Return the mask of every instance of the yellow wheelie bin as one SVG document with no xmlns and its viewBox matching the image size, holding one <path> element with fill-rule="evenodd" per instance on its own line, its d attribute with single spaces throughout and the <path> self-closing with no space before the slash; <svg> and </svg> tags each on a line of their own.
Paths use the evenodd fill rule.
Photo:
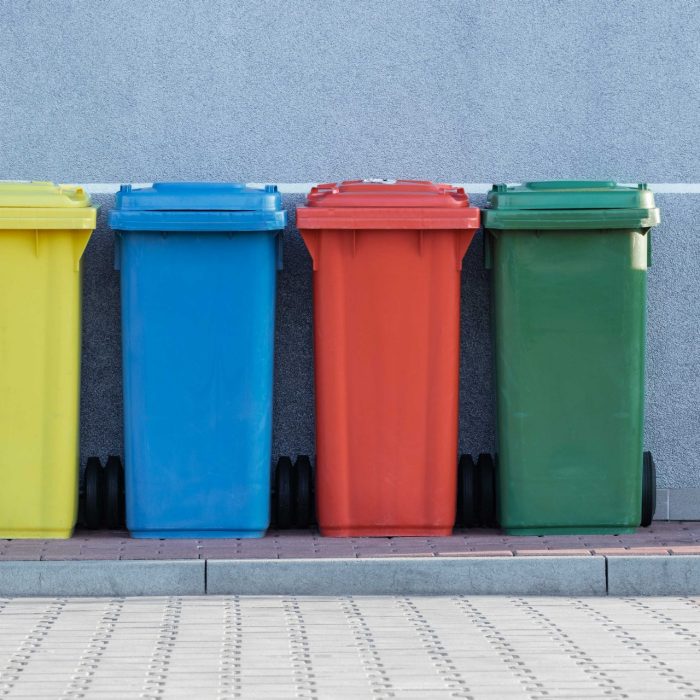
<svg viewBox="0 0 700 700">
<path fill-rule="evenodd" d="M 96 209 L 82 188 L 55 185 L 48 182 L 0 182 L 0 538 L 66 538 L 71 536 L 77 513 L 79 461 L 78 446 L 81 330 L 81 286 L 80 261 L 96 222 Z"/>
</svg>

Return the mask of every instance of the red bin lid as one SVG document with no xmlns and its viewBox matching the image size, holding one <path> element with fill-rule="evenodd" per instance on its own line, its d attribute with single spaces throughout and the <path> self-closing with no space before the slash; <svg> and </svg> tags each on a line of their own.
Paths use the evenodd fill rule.
<svg viewBox="0 0 700 700">
<path fill-rule="evenodd" d="M 358 228 L 391 229 L 401 228 L 438 229 L 452 228 L 465 229 L 475 229 L 479 227 L 479 208 L 469 206 L 469 199 L 464 189 L 447 184 L 437 184 L 429 181 L 407 180 L 372 180 L 351 180 L 338 183 L 321 184 L 313 187 L 307 198 L 306 205 L 297 208 L 297 224 L 299 228 Z"/>
</svg>

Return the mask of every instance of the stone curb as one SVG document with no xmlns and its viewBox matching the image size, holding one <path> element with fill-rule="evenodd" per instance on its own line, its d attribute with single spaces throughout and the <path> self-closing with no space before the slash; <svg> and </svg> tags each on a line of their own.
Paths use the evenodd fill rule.
<svg viewBox="0 0 700 700">
<path fill-rule="evenodd" d="M 477 557 L 330 559 L 177 560 L 81 561 L 0 561 L 0 597 L 105 596 L 231 595 L 478 595 L 629 596 L 700 595 L 700 556 L 586 556 Z"/>
<path fill-rule="evenodd" d="M 672 556 L 616 556 L 607 558 L 608 584 L 608 594 L 618 596 L 700 595 L 700 556 L 692 555 L 674 555 Z"/>
<path fill-rule="evenodd" d="M 177 595 L 203 595 L 207 592 L 205 586 L 206 566 L 205 561 L 196 560 L 164 561 L 143 560 L 139 561 L 93 561 L 14 561 L 0 562 L 0 596 L 32 597 L 41 596 L 67 596 L 71 597 L 88 596 L 154 596 Z"/>
<path fill-rule="evenodd" d="M 384 559 L 264 560 L 208 560 L 207 565 L 207 593 L 214 594 L 313 595 L 433 595 L 458 594 L 493 595 L 606 595 L 605 558 L 598 556 L 578 557 L 534 556 L 521 558 L 487 557 L 443 557 L 432 559 L 398 558 Z"/>
</svg>

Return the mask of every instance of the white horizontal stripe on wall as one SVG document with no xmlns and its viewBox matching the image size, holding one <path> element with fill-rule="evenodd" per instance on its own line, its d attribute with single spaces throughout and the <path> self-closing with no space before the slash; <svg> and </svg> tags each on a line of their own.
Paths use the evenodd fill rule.
<svg viewBox="0 0 700 700">
<path fill-rule="evenodd" d="M 648 183 L 648 187 L 655 193 L 664 194 L 700 194 L 700 183 Z M 119 191 L 120 183 L 79 183 L 75 186 L 83 187 L 89 194 L 112 194 Z M 307 194 L 316 183 L 275 183 L 282 194 Z M 483 194 L 489 192 L 492 187 L 492 183 L 450 183 L 457 187 L 463 187 L 468 193 L 477 194 Z M 152 183 L 131 183 L 133 187 L 148 187 Z M 257 187 L 272 183 L 246 183 L 250 186 Z M 619 183 L 632 186 L 637 183 Z"/>
<path fill-rule="evenodd" d="M 648 183 L 648 187 L 655 193 L 664 194 L 700 194 L 700 183 Z M 252 187 L 260 187 L 266 184 L 276 184 L 281 194 L 307 194 L 316 183 L 311 182 L 303 183 L 257 183 L 246 183 Z M 119 191 L 120 183 L 67 183 L 71 186 L 83 187 L 89 194 L 113 194 Z M 456 187 L 461 187 L 470 194 L 483 194 L 489 192 L 492 187 L 492 183 L 450 183 Z M 149 186 L 153 183 L 129 183 L 136 188 Z M 628 186 L 635 186 L 637 183 L 619 183 Z M 0 179 L 0 183 L 12 181 Z M 518 183 L 507 183 L 511 185 Z"/>
</svg>

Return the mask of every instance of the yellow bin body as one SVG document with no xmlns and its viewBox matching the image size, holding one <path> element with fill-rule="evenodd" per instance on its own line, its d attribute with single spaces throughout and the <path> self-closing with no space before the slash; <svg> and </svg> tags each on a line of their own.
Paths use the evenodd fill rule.
<svg viewBox="0 0 700 700">
<path fill-rule="evenodd" d="M 66 538 L 71 536 L 77 515 L 79 461 L 78 446 L 81 331 L 81 283 L 80 260 L 95 225 L 96 210 L 82 189 L 57 186 L 50 183 L 0 183 L 0 538 Z"/>
</svg>

